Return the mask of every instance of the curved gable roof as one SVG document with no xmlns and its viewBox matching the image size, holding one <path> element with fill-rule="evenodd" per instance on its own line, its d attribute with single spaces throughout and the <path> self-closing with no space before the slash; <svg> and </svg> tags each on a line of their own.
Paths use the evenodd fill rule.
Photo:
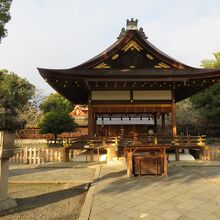
<svg viewBox="0 0 220 220">
<path fill-rule="evenodd" d="M 172 89 L 175 93 L 176 101 L 182 100 L 220 81 L 220 69 L 209 69 L 195 68 L 184 64 L 171 57 L 154 46 L 146 38 L 142 28 L 138 30 L 136 26 L 122 31 L 117 41 L 103 52 L 91 59 L 75 67 L 68 69 L 48 69 L 38 68 L 41 75 L 55 90 L 71 101 L 77 104 L 86 104 L 88 101 L 90 88 L 96 89 L 96 86 L 104 90 L 106 90 L 105 83 L 109 84 L 109 88 L 113 86 L 113 82 L 118 82 L 118 86 L 122 86 L 119 88 L 125 88 L 121 85 L 126 82 L 126 89 L 161 89 Z M 135 23 L 136 21 L 132 20 L 127 22 Z M 133 83 L 135 83 L 135 88 L 134 87 Z"/>
<path fill-rule="evenodd" d="M 143 33 L 137 30 L 127 30 L 123 36 L 119 39 L 112 45 L 101 53 L 93 58 L 85 62 L 84 63 L 73 68 L 70 70 L 79 69 L 91 69 L 95 68 L 100 69 L 122 69 L 126 68 L 141 69 L 151 68 L 152 69 L 193 69 L 193 67 L 188 66 L 176 60 L 160 50 L 150 43 L 143 35 Z"/>
</svg>

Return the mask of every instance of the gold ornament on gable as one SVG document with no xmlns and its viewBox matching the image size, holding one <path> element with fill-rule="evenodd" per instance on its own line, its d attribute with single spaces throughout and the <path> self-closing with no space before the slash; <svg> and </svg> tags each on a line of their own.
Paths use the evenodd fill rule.
<svg viewBox="0 0 220 220">
<path fill-rule="evenodd" d="M 170 66 L 165 63 L 161 62 L 159 63 L 153 67 L 156 68 L 166 68 L 164 69 L 172 68 Z"/>
<path fill-rule="evenodd" d="M 135 41 L 133 40 L 130 41 L 121 49 L 125 52 L 127 52 L 129 49 L 134 50 L 134 49 L 140 52 L 140 51 L 144 49 Z"/>
<path fill-rule="evenodd" d="M 106 68 L 104 69 L 111 68 L 109 65 L 103 62 L 98 65 L 93 68 L 99 69 Z"/>
<path fill-rule="evenodd" d="M 151 60 L 155 59 L 154 58 L 151 54 L 146 54 L 147 58 Z"/>
<path fill-rule="evenodd" d="M 116 54 L 112 56 L 112 60 L 118 59 L 119 55 L 120 54 Z"/>
</svg>

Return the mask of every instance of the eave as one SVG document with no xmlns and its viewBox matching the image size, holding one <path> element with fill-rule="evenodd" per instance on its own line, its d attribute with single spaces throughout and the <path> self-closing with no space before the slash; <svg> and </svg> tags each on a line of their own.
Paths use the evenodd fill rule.
<svg viewBox="0 0 220 220">
<path fill-rule="evenodd" d="M 220 80 L 220 69 L 209 69 L 195 68 L 182 63 L 171 57 L 154 46 L 146 39 L 141 31 L 137 29 L 138 30 L 129 30 L 125 31 L 124 35 L 111 46 L 100 54 L 78 66 L 68 69 L 48 69 L 38 68 L 41 75 L 57 92 L 76 104 L 87 104 L 90 90 L 109 90 L 113 89 L 124 90 L 124 89 L 131 90 L 158 89 L 162 90 L 167 89 L 175 91 L 176 101 L 182 100 L 192 95 L 209 87 Z M 126 86 L 122 84 L 126 82 Z"/>
</svg>

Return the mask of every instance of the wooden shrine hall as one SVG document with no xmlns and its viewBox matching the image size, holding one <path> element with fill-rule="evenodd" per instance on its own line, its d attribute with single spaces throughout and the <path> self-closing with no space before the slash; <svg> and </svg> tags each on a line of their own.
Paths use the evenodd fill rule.
<svg viewBox="0 0 220 220">
<path fill-rule="evenodd" d="M 177 137 L 176 122 L 176 103 L 189 97 L 219 82 L 220 76 L 220 69 L 211 69 L 195 68 L 184 64 L 169 56 L 150 43 L 142 28 L 138 28 L 138 20 L 131 19 L 127 21 L 127 26 L 121 30 L 116 42 L 100 54 L 78 66 L 68 69 L 48 69 L 38 68 L 41 75 L 45 80 L 49 84 L 59 93 L 72 102 L 78 104 L 88 105 L 88 132 L 90 138 L 99 138 L 105 136 L 120 136 L 120 137 L 132 135 L 136 136 L 141 135 L 158 134 L 158 120 L 160 117 L 161 128 L 160 133 L 166 133 L 173 137 Z M 171 129 L 166 124 L 166 117 L 171 116 Z"/>
</svg>

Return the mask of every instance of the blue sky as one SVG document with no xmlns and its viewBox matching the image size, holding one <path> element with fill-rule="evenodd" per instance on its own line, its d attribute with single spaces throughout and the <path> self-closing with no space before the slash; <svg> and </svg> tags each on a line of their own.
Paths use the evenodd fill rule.
<svg viewBox="0 0 220 220">
<path fill-rule="evenodd" d="M 220 50 L 220 0 L 139 0 L 135 1 L 127 0 L 113 0 L 109 1 L 99 0 L 18 0 L 14 0 L 11 10 L 12 21 L 7 25 L 8 31 L 8 37 L 2 40 L 0 47 L 0 68 L 5 68 L 16 73 L 21 76 L 26 78 L 38 88 L 43 89 L 46 94 L 54 91 L 42 79 L 37 71 L 36 67 L 52 68 L 70 68 L 79 64 L 93 57 L 114 43 L 122 27 L 125 27 L 126 19 L 133 17 L 138 19 L 139 27 L 143 27 L 149 41 L 162 50 L 182 62 L 192 66 L 199 67 L 201 60 L 207 58 L 213 58 L 212 53 Z"/>
</svg>

